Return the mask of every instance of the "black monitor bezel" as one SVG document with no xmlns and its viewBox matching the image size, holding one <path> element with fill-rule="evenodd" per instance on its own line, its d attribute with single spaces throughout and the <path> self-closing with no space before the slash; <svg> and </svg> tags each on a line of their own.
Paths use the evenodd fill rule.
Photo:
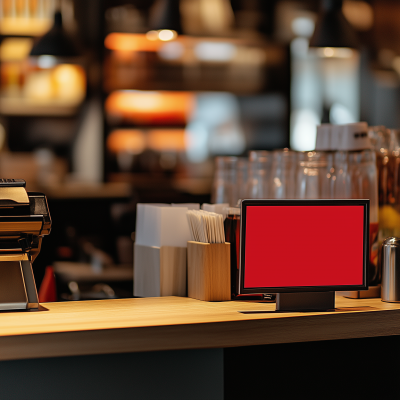
<svg viewBox="0 0 400 400">
<path fill-rule="evenodd" d="M 368 283 L 367 279 L 368 273 L 369 249 L 369 217 L 370 199 L 348 199 L 344 200 L 328 199 L 308 199 L 304 200 L 284 199 L 279 200 L 271 199 L 246 199 L 241 202 L 240 248 L 239 294 L 262 293 L 282 293 L 305 292 L 340 291 L 349 291 L 364 290 L 368 289 Z M 268 287 L 244 288 L 245 251 L 246 239 L 245 228 L 247 211 L 247 207 L 252 206 L 350 206 L 364 206 L 363 256 L 363 285 L 345 285 L 323 286 L 307 286 L 285 287 Z"/>
</svg>

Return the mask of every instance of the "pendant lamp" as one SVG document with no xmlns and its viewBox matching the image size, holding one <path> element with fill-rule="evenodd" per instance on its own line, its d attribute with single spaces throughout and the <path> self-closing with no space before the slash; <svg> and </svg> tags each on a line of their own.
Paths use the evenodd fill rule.
<svg viewBox="0 0 400 400">
<path fill-rule="evenodd" d="M 70 58 L 80 56 L 74 44 L 63 28 L 62 19 L 62 15 L 60 11 L 56 11 L 54 15 L 54 23 L 51 29 L 35 43 L 30 52 L 30 56 L 37 56 L 48 55 L 63 58 Z"/>
<path fill-rule="evenodd" d="M 169 30 L 174 31 L 178 34 L 183 34 L 182 30 L 180 8 L 179 0 L 157 0 L 152 9 L 150 16 L 150 22 L 149 20 L 150 29 L 156 31 L 165 30 Z"/>
<path fill-rule="evenodd" d="M 313 35 L 310 40 L 310 47 L 324 48 L 328 47 L 333 48 L 358 48 L 359 44 L 358 38 L 356 33 L 350 24 L 343 15 L 342 10 L 343 0 L 321 0 L 321 8 Z"/>
</svg>

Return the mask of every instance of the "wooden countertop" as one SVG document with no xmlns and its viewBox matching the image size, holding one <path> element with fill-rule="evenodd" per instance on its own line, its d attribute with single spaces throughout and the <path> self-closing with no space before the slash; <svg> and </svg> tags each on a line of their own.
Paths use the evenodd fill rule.
<svg viewBox="0 0 400 400">
<path fill-rule="evenodd" d="M 39 311 L 0 312 L 0 360 L 25 359 L 32 358 L 163 350 L 213 348 L 354 338 L 379 336 L 400 335 L 400 304 L 382 302 L 378 299 L 346 299 L 342 297 L 336 297 L 336 310 L 332 312 L 302 312 L 291 313 L 275 312 L 275 303 L 237 302 L 204 302 L 188 298 L 170 297 L 127 299 L 56 303 L 44 303 Z"/>
</svg>

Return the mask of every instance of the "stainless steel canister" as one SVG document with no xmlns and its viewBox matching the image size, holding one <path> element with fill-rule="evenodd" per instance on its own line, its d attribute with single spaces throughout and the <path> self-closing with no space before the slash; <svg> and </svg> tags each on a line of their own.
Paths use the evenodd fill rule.
<svg viewBox="0 0 400 400">
<path fill-rule="evenodd" d="M 381 295 L 382 301 L 389 302 L 400 302 L 400 238 L 394 237 L 390 237 L 385 240 L 382 245 L 382 282 Z"/>
</svg>

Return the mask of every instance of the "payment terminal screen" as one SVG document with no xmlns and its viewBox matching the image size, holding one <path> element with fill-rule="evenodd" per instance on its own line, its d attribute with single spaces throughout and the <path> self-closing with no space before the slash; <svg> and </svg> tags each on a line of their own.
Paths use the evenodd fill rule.
<svg viewBox="0 0 400 400">
<path fill-rule="evenodd" d="M 266 288 L 283 287 L 363 285 L 363 263 L 364 207 L 359 205 L 351 206 L 328 206 L 248 206 L 245 224 L 245 247 L 244 288 Z"/>
</svg>

